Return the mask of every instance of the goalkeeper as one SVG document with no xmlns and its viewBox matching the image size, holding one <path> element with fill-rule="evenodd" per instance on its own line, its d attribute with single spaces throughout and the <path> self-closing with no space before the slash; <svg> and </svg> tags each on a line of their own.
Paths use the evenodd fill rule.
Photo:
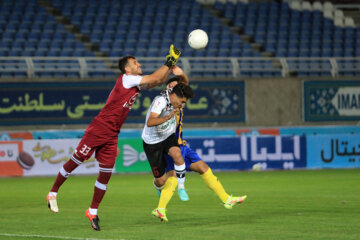
<svg viewBox="0 0 360 240">
<path fill-rule="evenodd" d="M 246 195 L 239 197 L 232 196 L 227 193 L 218 179 L 212 172 L 211 168 L 199 157 L 197 153 L 187 146 L 185 141 L 182 136 L 183 118 L 183 108 L 179 108 L 176 118 L 176 135 L 186 167 L 186 170 L 191 171 L 198 172 L 207 186 L 212 190 L 213 190 L 223 203 L 225 208 L 232 209 L 232 207 L 241 203 L 246 199 Z M 163 187 L 159 188 L 154 185 L 160 197 L 163 193 L 167 194 L 167 198 L 160 198 L 158 210 L 163 211 L 157 216 L 163 221 L 168 221 L 166 214 L 166 207 L 172 196 L 178 184 L 174 167 L 174 160 L 167 154 L 165 154 L 166 161 L 166 172 L 168 173 L 168 177 Z M 169 79 L 167 83 L 167 88 L 170 89 L 174 88 L 180 82 L 187 85 L 189 84 L 189 80 L 186 74 L 176 65 L 172 70 L 176 77 Z M 184 201 L 190 200 L 183 185 L 178 188 L 180 199 Z"/>
<path fill-rule="evenodd" d="M 90 208 L 86 210 L 85 215 L 90 221 L 92 229 L 100 231 L 98 212 L 98 208 L 107 190 L 107 185 L 111 177 L 116 157 L 118 141 L 118 134 L 130 111 L 132 106 L 139 94 L 141 89 L 149 89 L 162 84 L 166 81 L 171 72 L 171 68 L 175 65 L 177 60 L 180 56 L 181 52 L 172 45 L 171 46 L 165 64 L 155 72 L 149 75 L 143 75 L 141 65 L 134 56 L 125 56 L 119 60 L 119 69 L 122 73 L 117 80 L 114 87 L 109 96 L 105 105 L 99 113 L 90 124 L 72 156 L 63 166 L 60 170 L 49 193 L 46 198 L 49 207 L 52 212 L 59 212 L 57 201 L 57 196 L 59 189 L 67 179 L 72 172 L 86 160 L 90 158 L 95 153 L 96 160 L 99 162 L 99 174 L 94 187 L 94 192 Z"/>
</svg>

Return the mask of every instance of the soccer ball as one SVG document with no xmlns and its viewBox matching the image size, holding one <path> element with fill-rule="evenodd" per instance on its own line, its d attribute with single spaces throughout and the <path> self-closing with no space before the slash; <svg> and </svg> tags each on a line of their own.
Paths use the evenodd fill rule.
<svg viewBox="0 0 360 240">
<path fill-rule="evenodd" d="M 252 170 L 255 171 L 261 171 L 261 164 L 257 163 L 258 164 L 254 164 L 252 167 Z"/>
<path fill-rule="evenodd" d="M 196 29 L 191 32 L 188 37 L 188 43 L 190 46 L 192 48 L 196 50 L 202 49 L 206 47 L 208 43 L 208 36 L 206 32 L 200 29 Z"/>
</svg>

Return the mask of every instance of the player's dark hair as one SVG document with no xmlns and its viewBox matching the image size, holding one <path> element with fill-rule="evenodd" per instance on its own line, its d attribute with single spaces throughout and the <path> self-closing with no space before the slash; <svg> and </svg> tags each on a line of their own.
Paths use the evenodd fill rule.
<svg viewBox="0 0 360 240">
<path fill-rule="evenodd" d="M 166 83 L 166 85 L 170 84 L 170 83 L 175 81 L 179 83 L 180 83 L 180 77 L 173 77 L 169 79 L 168 80 Z"/>
<path fill-rule="evenodd" d="M 124 73 L 125 75 L 125 67 L 127 66 L 129 58 L 130 59 L 137 59 L 134 56 L 128 55 L 120 59 L 119 60 L 118 65 L 119 69 L 123 75 Z"/>
<path fill-rule="evenodd" d="M 179 97 L 181 98 L 184 97 L 188 99 L 192 98 L 194 95 L 193 91 L 191 87 L 182 83 L 178 83 L 172 90 L 171 94 L 175 94 Z"/>
</svg>

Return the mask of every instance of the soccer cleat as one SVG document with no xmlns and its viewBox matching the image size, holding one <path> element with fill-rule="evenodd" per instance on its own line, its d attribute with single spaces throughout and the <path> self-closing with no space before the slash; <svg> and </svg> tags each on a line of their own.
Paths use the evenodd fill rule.
<svg viewBox="0 0 360 240">
<path fill-rule="evenodd" d="M 100 220 L 97 215 L 91 215 L 89 209 L 87 209 L 86 213 L 85 211 L 85 216 L 90 220 L 92 228 L 97 231 L 101 231 L 100 230 L 99 222 Z"/>
<path fill-rule="evenodd" d="M 153 216 L 160 218 L 161 221 L 168 222 L 168 220 L 166 216 L 166 210 L 162 208 L 157 208 L 153 210 L 152 213 Z"/>
<path fill-rule="evenodd" d="M 48 206 L 51 211 L 56 213 L 59 212 L 58 206 L 57 203 L 57 197 L 53 195 L 48 194 L 46 198 L 48 205 Z"/>
<path fill-rule="evenodd" d="M 230 196 L 226 202 L 224 203 L 224 207 L 227 209 L 232 209 L 234 205 L 241 204 L 247 197 L 245 194 L 244 196 L 238 197 L 236 197 Z"/>
<path fill-rule="evenodd" d="M 183 187 L 182 189 L 178 189 L 178 193 L 181 200 L 182 201 L 189 201 L 189 197 L 185 189 Z"/>
</svg>

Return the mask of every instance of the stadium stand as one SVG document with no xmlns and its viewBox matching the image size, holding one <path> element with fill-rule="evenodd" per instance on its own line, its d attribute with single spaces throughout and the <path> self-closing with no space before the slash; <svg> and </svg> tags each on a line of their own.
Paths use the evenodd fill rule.
<svg viewBox="0 0 360 240">
<path fill-rule="evenodd" d="M 42 7 L 38 6 L 37 1 L 32 0 L 26 1 L 1 1 L 0 17 L 1 35 L 0 56 L 10 58 L 2 58 L 1 63 L 1 77 L 25 77 L 28 75 L 27 60 L 23 58 L 33 57 L 66 57 L 70 56 L 79 57 L 89 57 L 94 56 L 92 52 L 88 51 L 81 42 L 76 41 L 75 36 L 67 31 L 63 25 L 57 23 L 55 18 L 47 13 Z M 78 61 L 70 60 L 69 61 L 63 60 L 59 62 L 60 65 L 55 64 L 49 65 L 43 65 L 44 60 L 32 60 L 32 66 L 36 71 L 35 77 L 68 77 L 79 76 L 77 71 L 70 71 Z M 22 61 L 18 58 L 14 59 L 11 57 L 23 57 Z M 66 73 L 60 70 L 65 67 Z M 52 73 L 54 69 L 56 69 L 56 73 Z"/>
<path fill-rule="evenodd" d="M 156 0 L 113 1 L 97 0 L 54 0 L 48 1 L 2 0 L 0 7 L 0 28 L 1 32 L 0 59 L 1 77 L 113 77 L 116 73 L 116 58 L 129 54 L 150 60 L 144 73 L 151 72 L 166 53 L 169 45 L 173 43 L 183 51 L 180 64 L 191 76 L 222 77 L 270 77 L 294 75 L 311 76 L 360 75 L 360 60 L 354 57 L 360 57 L 360 27 L 356 27 L 352 18 L 347 17 L 330 2 L 291 1 L 287 2 L 271 1 L 258 2 L 246 1 L 205 1 L 186 0 L 180 1 Z M 186 44 L 187 34 L 198 27 L 207 32 L 210 40 L 207 48 L 200 51 L 193 50 Z M 106 58 L 93 58 L 99 56 Z"/>
<path fill-rule="evenodd" d="M 215 9 L 223 13 L 223 16 L 229 19 L 247 35 L 252 37 L 255 42 L 264 46 L 265 51 L 270 53 L 277 58 L 286 57 L 289 69 L 289 71 L 297 72 L 299 76 L 330 76 L 332 67 L 331 58 L 338 58 L 337 65 L 339 75 L 351 75 L 360 74 L 357 70 L 360 61 L 350 58 L 360 57 L 360 27 L 356 27 L 352 19 L 344 16 L 343 11 L 335 9 L 332 3 L 328 2 L 324 3 L 318 2 L 311 3 L 306 1 L 277 2 L 252 2 L 246 3 L 240 2 L 234 3 L 229 1 L 224 3 L 219 1 L 214 4 Z M 291 58 L 309 58 L 313 58 L 311 61 L 305 60 L 301 61 Z M 355 71 L 346 71 L 350 69 Z"/>
</svg>

